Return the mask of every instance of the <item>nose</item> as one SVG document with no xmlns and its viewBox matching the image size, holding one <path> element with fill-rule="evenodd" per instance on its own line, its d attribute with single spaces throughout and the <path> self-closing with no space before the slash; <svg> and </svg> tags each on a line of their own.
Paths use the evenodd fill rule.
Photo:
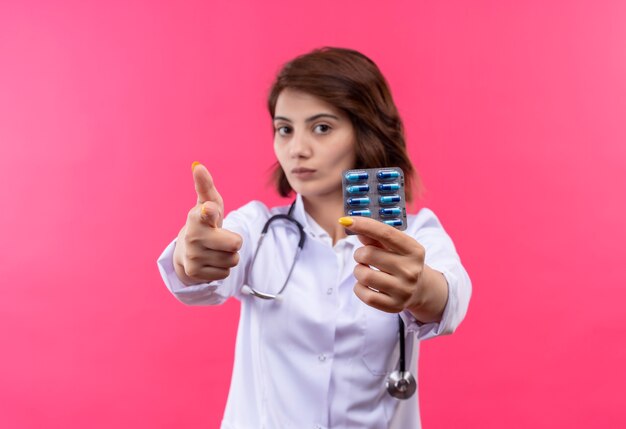
<svg viewBox="0 0 626 429">
<path fill-rule="evenodd" d="M 312 153 L 309 138 L 302 132 L 295 132 L 294 130 L 293 136 L 289 143 L 289 154 L 290 158 L 306 158 L 310 157 Z"/>
</svg>

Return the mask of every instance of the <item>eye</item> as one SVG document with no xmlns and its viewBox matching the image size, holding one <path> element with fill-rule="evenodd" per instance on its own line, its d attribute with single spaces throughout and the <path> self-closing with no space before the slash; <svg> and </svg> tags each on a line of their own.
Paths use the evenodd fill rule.
<svg viewBox="0 0 626 429">
<path fill-rule="evenodd" d="M 314 132 L 320 134 L 327 134 L 329 131 L 330 133 L 331 128 L 328 124 L 319 124 L 314 127 Z"/>
<path fill-rule="evenodd" d="M 291 128 L 287 126 L 280 126 L 275 128 L 275 132 L 279 134 L 281 136 L 286 136 L 290 134 L 291 132 Z"/>
</svg>

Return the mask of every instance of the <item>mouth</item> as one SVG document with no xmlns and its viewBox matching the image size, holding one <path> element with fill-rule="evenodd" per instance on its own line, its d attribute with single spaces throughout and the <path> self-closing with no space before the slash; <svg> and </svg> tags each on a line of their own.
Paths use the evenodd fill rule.
<svg viewBox="0 0 626 429">
<path fill-rule="evenodd" d="M 292 174 L 302 174 L 313 173 L 317 170 L 301 167 L 296 167 L 298 168 L 293 168 L 291 171 Z"/>
<path fill-rule="evenodd" d="M 316 176 L 316 171 L 317 170 L 308 168 L 300 167 L 296 167 L 291 170 L 291 177 L 301 181 L 306 181 L 314 179 Z"/>
</svg>

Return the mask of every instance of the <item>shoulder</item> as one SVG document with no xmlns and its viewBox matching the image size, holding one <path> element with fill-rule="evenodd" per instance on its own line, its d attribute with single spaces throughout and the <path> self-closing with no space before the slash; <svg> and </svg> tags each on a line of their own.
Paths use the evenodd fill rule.
<svg viewBox="0 0 626 429">
<path fill-rule="evenodd" d="M 427 208 L 423 208 L 416 214 L 407 214 L 407 230 L 411 231 L 416 232 L 424 228 L 439 228 L 443 229 L 440 221 L 433 211 Z"/>
<path fill-rule="evenodd" d="M 414 238 L 426 247 L 435 246 L 439 246 L 454 247 L 451 238 L 445 230 L 441 222 L 432 210 L 423 207 L 417 214 L 407 215 L 407 228 L 405 232 Z"/>
<path fill-rule="evenodd" d="M 264 223 L 273 215 L 281 213 L 286 213 L 288 209 L 288 206 L 279 206 L 270 208 L 264 203 L 258 200 L 254 200 L 230 212 L 225 218 L 224 222 L 230 224 L 234 223 L 239 224 L 243 223 L 251 225 L 253 224 Z"/>
</svg>

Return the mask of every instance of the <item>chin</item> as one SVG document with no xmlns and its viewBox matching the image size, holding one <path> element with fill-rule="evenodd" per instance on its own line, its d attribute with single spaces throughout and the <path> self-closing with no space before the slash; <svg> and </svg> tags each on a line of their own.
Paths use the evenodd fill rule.
<svg viewBox="0 0 626 429">
<path fill-rule="evenodd" d="M 321 183 L 317 180 L 315 180 L 304 182 L 296 180 L 289 181 L 290 186 L 295 193 L 299 194 L 303 197 L 327 197 L 331 198 L 336 194 L 341 194 L 342 190 L 341 183 L 338 185 L 335 183 Z"/>
<path fill-rule="evenodd" d="M 325 198 L 332 199 L 336 196 L 341 194 L 341 188 L 337 189 L 329 189 L 327 188 L 323 189 L 317 188 L 313 189 L 313 188 L 300 187 L 297 191 L 294 187 L 294 191 L 298 193 L 304 198 Z"/>
</svg>

